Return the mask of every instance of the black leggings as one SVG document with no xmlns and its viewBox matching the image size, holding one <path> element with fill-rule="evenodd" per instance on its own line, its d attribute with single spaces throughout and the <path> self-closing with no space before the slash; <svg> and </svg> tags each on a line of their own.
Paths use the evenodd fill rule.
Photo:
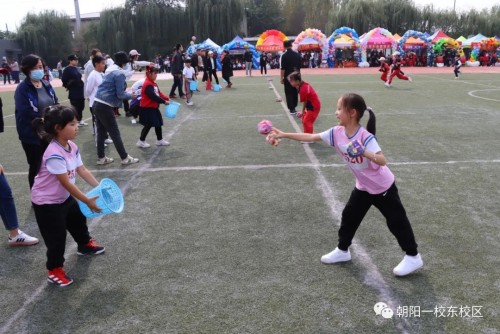
<svg viewBox="0 0 500 334">
<path fill-rule="evenodd" d="M 212 79 L 212 75 L 215 79 L 216 84 L 219 84 L 218 76 L 217 75 L 217 71 L 214 69 L 207 71 L 208 75 L 208 77 L 213 83 Z"/>
<path fill-rule="evenodd" d="M 401 248 L 408 255 L 413 256 L 418 255 L 417 246 L 412 229 L 404 208 L 400 199 L 396 185 L 393 183 L 391 187 L 385 192 L 381 194 L 373 195 L 355 188 L 352 192 L 348 202 L 343 210 L 341 224 L 339 231 L 339 239 L 338 248 L 342 250 L 346 251 L 351 244 L 354 237 L 355 233 L 364 217 L 373 204 L 383 215 L 386 219 L 387 225 L 392 234 L 395 236 Z"/>
<path fill-rule="evenodd" d="M 146 138 L 149 132 L 152 127 L 150 126 L 144 126 L 141 132 L 140 139 L 141 141 L 145 141 Z M 158 142 L 160 140 L 162 140 L 162 128 L 161 126 L 159 127 L 155 127 L 155 131 L 157 138 Z"/>
<path fill-rule="evenodd" d="M 42 158 L 44 153 L 47 146 L 46 142 L 41 142 L 40 145 L 32 144 L 22 143 L 22 146 L 25 152 L 29 166 L 29 171 L 28 176 L 30 190 L 33 186 L 35 177 L 39 170 L 42 162 Z"/>
<path fill-rule="evenodd" d="M 82 246 L 90 241 L 90 237 L 85 216 L 81 212 L 76 200 L 70 195 L 68 199 L 61 204 L 49 204 L 41 205 L 33 204 L 36 219 L 39 229 L 47 248 L 47 259 L 46 266 L 48 270 L 63 266 L 67 231 L 68 231 L 79 246 Z"/>
</svg>

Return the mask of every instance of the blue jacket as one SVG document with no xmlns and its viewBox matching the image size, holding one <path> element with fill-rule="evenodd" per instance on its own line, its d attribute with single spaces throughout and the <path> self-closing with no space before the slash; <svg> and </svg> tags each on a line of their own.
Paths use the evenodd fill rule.
<svg viewBox="0 0 500 334">
<path fill-rule="evenodd" d="M 120 67 L 114 64 L 110 66 L 107 70 L 102 83 L 98 87 L 95 98 L 99 100 L 103 101 L 115 107 L 122 108 L 122 101 L 126 99 L 128 100 L 132 98 L 131 94 L 125 92 L 126 86 L 127 88 L 125 75 Z"/>
<path fill-rule="evenodd" d="M 15 101 L 15 108 L 16 126 L 19 138 L 21 142 L 28 144 L 40 145 L 40 139 L 36 134 L 32 126 L 32 121 L 36 118 L 43 117 L 43 110 L 38 110 L 38 95 L 36 89 L 28 76 L 27 78 L 20 83 L 16 89 L 14 97 Z M 58 104 L 58 100 L 52 87 L 48 81 L 41 80 L 43 86 L 49 95 L 52 97 L 54 104 Z"/>
</svg>

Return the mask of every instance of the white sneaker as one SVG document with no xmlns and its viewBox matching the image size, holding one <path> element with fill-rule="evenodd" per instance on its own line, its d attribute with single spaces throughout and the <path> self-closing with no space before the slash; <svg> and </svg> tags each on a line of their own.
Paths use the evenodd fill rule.
<svg viewBox="0 0 500 334">
<path fill-rule="evenodd" d="M 115 159 L 111 158 L 105 156 L 104 158 L 98 158 L 97 163 L 95 164 L 99 165 L 103 165 L 108 164 L 114 162 L 114 160 Z"/>
<path fill-rule="evenodd" d="M 143 148 L 147 148 L 151 146 L 150 144 L 144 141 L 138 140 L 138 142 L 136 144 L 137 147 Z"/>
<path fill-rule="evenodd" d="M 410 82 L 414 82 L 413 81 L 411 77 L 408 77 L 408 81 Z"/>
<path fill-rule="evenodd" d="M 458 75 L 456 78 L 455 76 L 455 79 L 459 79 Z"/>
<path fill-rule="evenodd" d="M 8 237 L 8 244 L 11 246 L 21 246 L 34 245 L 39 243 L 39 239 L 30 236 L 20 230 L 18 230 L 18 235 L 14 237 Z"/>
<path fill-rule="evenodd" d="M 129 154 L 127 157 L 128 158 L 122 159 L 121 164 L 124 165 L 134 164 L 139 162 L 139 159 L 131 157 Z"/>
<path fill-rule="evenodd" d="M 170 144 L 169 142 L 163 139 L 161 140 L 157 140 L 156 143 L 157 146 L 169 146 Z"/>
<path fill-rule="evenodd" d="M 132 118 L 131 122 L 132 124 L 136 124 L 137 122 L 138 121 L 134 118 Z"/>
<path fill-rule="evenodd" d="M 82 120 L 78 123 L 78 126 L 86 126 L 89 124 L 87 123 Z"/>
<path fill-rule="evenodd" d="M 190 101 L 190 102 L 185 103 L 189 106 L 195 105 L 194 104 L 194 103 Z"/>
<path fill-rule="evenodd" d="M 322 256 L 321 258 L 321 262 L 325 264 L 329 264 L 341 262 L 346 262 L 351 260 L 351 255 L 349 250 L 345 252 L 341 250 L 337 247 L 331 252 Z"/>
<path fill-rule="evenodd" d="M 390 84 L 386 82 L 385 85 L 387 87 L 391 87 L 391 84 Z"/>
<path fill-rule="evenodd" d="M 422 267 L 423 265 L 423 261 L 419 253 L 415 256 L 413 256 L 405 255 L 402 261 L 393 269 L 393 273 L 397 276 L 405 276 L 409 274 Z"/>
<path fill-rule="evenodd" d="M 105 144 L 112 144 L 113 142 L 113 140 L 108 138 L 109 139 L 105 139 L 104 143 L 105 141 Z"/>
</svg>

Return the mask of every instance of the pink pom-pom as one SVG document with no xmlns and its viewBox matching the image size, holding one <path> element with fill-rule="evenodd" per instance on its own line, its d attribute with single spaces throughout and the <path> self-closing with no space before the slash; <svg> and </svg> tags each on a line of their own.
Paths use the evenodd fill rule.
<svg viewBox="0 0 500 334">
<path fill-rule="evenodd" d="M 263 121 L 259 122 L 257 128 L 260 134 L 266 135 L 270 133 L 272 129 L 273 125 L 270 120 L 261 120 Z"/>
</svg>

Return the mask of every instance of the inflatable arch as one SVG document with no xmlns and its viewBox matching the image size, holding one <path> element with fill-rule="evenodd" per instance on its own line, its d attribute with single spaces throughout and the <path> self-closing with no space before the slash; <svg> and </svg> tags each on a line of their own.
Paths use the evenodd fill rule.
<svg viewBox="0 0 500 334">
<path fill-rule="evenodd" d="M 392 49 L 396 49 L 397 44 L 393 37 L 392 33 L 388 31 L 389 30 L 383 28 L 377 27 L 366 33 L 366 34 L 363 38 L 360 43 L 362 53 L 361 54 L 361 58 L 362 62 L 360 63 L 360 67 L 362 67 L 368 65 L 367 60 L 367 56 L 366 52 L 367 50 L 368 42 L 372 36 L 376 33 L 380 33 L 379 34 L 392 40 L 391 45 Z"/>
<path fill-rule="evenodd" d="M 407 39 L 411 37 L 418 38 L 425 42 L 426 43 L 427 53 L 429 53 L 432 48 L 432 44 L 431 43 L 428 39 L 428 34 L 417 31 L 412 30 L 408 30 L 401 38 L 398 43 L 398 50 L 402 55 L 404 52 L 404 44 L 406 43 Z"/>
<path fill-rule="evenodd" d="M 296 51 L 297 51 L 300 43 L 301 42 L 306 38 L 311 38 L 317 41 L 320 46 L 320 48 L 322 52 L 322 59 L 326 59 L 328 56 L 328 43 L 326 37 L 324 33 L 317 29 L 307 28 L 307 29 L 301 32 L 296 38 L 292 45 L 292 48 Z"/>
<path fill-rule="evenodd" d="M 339 38 L 342 34 L 348 35 L 352 37 L 356 44 L 356 45 L 360 45 L 359 42 L 359 37 L 355 29 L 343 26 L 343 27 L 336 29 L 331 35 L 328 40 L 328 44 L 329 50 L 332 50 L 334 41 Z M 358 60 L 357 58 L 358 64 L 361 60 L 361 51 L 360 47 L 357 48 L 358 54 Z"/>
</svg>

